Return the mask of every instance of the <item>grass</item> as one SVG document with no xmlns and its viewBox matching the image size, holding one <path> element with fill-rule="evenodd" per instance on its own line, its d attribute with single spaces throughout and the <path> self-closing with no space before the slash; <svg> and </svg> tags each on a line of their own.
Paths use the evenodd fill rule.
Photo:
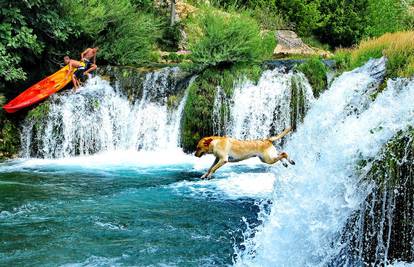
<svg viewBox="0 0 414 267">
<path fill-rule="evenodd" d="M 356 48 L 348 50 L 341 49 L 336 52 L 333 59 L 337 60 L 337 62 L 343 70 L 347 70 L 362 66 L 364 64 L 371 58 L 379 58 L 383 56 L 387 57 L 388 61 L 387 64 L 387 78 L 404 77 L 410 77 L 414 75 L 414 31 L 406 31 L 404 32 L 388 33 L 383 35 L 380 37 L 362 41 Z"/>
</svg>

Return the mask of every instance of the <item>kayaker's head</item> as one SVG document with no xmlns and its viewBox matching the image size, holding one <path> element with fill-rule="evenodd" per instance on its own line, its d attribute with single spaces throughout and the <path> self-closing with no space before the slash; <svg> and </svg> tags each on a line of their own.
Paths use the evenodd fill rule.
<svg viewBox="0 0 414 267">
<path fill-rule="evenodd" d="M 64 62 L 65 64 L 69 64 L 70 60 L 70 57 L 69 56 L 65 56 L 64 58 Z"/>
</svg>

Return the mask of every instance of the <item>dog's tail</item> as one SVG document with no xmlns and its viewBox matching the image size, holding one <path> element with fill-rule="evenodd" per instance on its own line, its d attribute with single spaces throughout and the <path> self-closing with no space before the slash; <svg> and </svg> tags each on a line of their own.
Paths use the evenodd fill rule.
<svg viewBox="0 0 414 267">
<path fill-rule="evenodd" d="M 280 139 L 289 133 L 292 129 L 291 127 L 288 127 L 279 134 L 276 136 L 268 138 L 268 140 L 272 141 L 273 142 L 279 139 Z"/>
</svg>

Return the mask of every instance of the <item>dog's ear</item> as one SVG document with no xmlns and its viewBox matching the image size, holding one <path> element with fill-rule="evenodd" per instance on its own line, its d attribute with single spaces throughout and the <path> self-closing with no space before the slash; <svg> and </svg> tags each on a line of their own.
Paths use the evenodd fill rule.
<svg viewBox="0 0 414 267">
<path fill-rule="evenodd" d="M 209 139 L 205 139 L 203 142 L 204 146 L 207 147 L 208 147 L 213 140 L 212 138 L 207 138 Z"/>
</svg>

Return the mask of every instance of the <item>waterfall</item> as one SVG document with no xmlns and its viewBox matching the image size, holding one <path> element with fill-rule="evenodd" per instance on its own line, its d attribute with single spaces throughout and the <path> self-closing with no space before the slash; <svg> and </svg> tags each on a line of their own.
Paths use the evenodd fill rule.
<svg viewBox="0 0 414 267">
<path fill-rule="evenodd" d="M 181 116 L 187 93 L 181 94 L 181 102 L 173 104 L 169 103 L 168 98 L 174 89 L 168 81 L 169 72 L 175 72 L 178 68 L 167 68 L 156 72 L 148 73 L 143 84 L 142 98 L 134 103 L 130 103 L 125 95 L 119 90 L 110 86 L 108 82 L 97 77 L 90 80 L 76 93 L 69 91 L 53 95 L 47 104 L 47 114 L 42 114 L 40 121 L 29 116 L 25 120 L 22 133 L 22 153 L 24 157 L 42 157 L 46 158 L 67 157 L 78 155 L 87 155 L 103 151 L 124 150 L 141 150 L 148 151 L 173 149 L 178 147 Z"/>
<path fill-rule="evenodd" d="M 227 128 L 226 126 L 228 122 L 228 110 L 229 102 L 225 93 L 223 89 L 219 86 L 217 86 L 217 90 L 215 96 L 213 107 L 213 112 L 212 116 L 213 120 L 213 134 L 216 135 L 222 136 L 226 134 L 226 130 Z"/>
<path fill-rule="evenodd" d="M 266 70 L 256 84 L 246 80 L 235 86 L 232 102 L 230 109 L 230 125 L 227 129 L 227 135 L 240 139 L 258 139 L 268 137 L 278 133 L 288 126 L 295 126 L 302 121 L 305 113 L 314 99 L 311 87 L 303 74 L 290 71 L 287 73 L 282 69 Z"/>
<path fill-rule="evenodd" d="M 375 157 L 386 142 L 398 131 L 414 124 L 414 80 L 400 79 L 389 81 L 386 89 L 373 100 L 370 96 L 378 87 L 385 73 L 385 58 L 372 60 L 362 67 L 343 74 L 333 81 L 329 89 L 316 100 L 307 113 L 303 123 L 288 140 L 284 148 L 296 162 L 296 165 L 286 169 L 279 166 L 273 168 L 276 178 L 272 200 L 273 204 L 270 213 L 261 214 L 263 222 L 260 227 L 246 232 L 246 238 L 240 247 L 236 249 L 236 265 L 243 266 L 325 266 L 337 262 L 338 257 L 348 258 L 343 253 L 344 242 L 341 238 L 341 233 L 350 215 L 360 208 L 371 187 L 360 182 L 356 170 L 356 164 L 361 159 Z M 345 266 L 362 264 L 343 260 Z M 393 206 L 392 198 L 383 204 Z M 384 235 L 389 231 L 383 228 Z"/>
</svg>

